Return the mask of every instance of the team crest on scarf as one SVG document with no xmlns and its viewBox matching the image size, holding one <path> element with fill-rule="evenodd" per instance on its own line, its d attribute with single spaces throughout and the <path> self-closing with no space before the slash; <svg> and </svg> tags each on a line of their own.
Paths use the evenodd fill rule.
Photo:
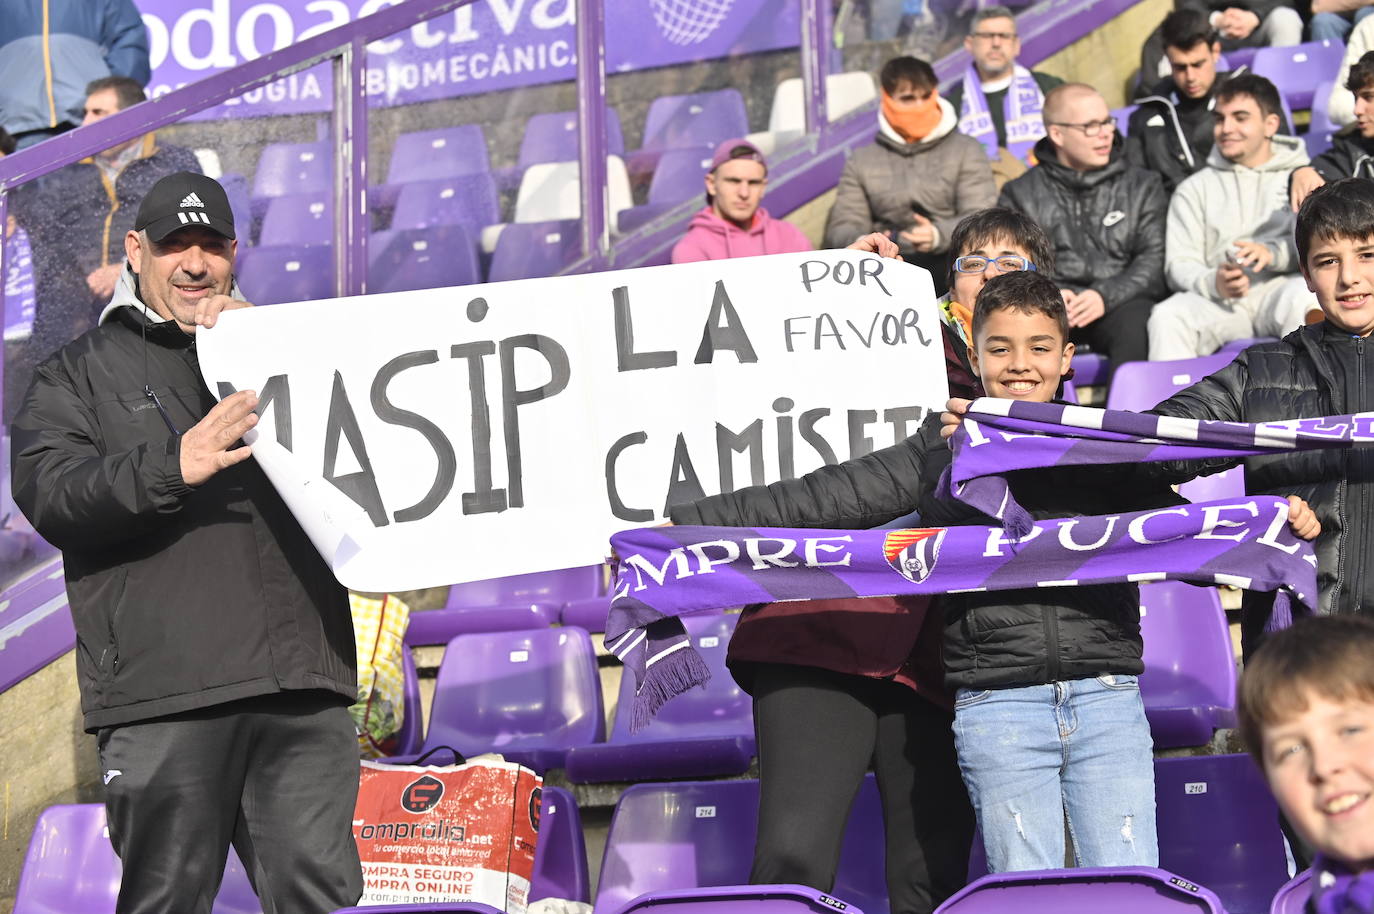
<svg viewBox="0 0 1374 914">
<path fill-rule="evenodd" d="M 920 583 L 926 580 L 932 572 L 938 559 L 940 547 L 947 532 L 945 528 L 913 528 L 892 531 L 884 538 L 883 551 L 888 563 L 906 578 L 914 583 Z"/>
</svg>

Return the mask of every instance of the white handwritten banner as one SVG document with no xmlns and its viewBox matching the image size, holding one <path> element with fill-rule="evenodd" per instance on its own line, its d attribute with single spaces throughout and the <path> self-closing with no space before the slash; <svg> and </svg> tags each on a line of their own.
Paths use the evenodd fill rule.
<svg viewBox="0 0 1374 914">
<path fill-rule="evenodd" d="M 604 557 L 611 532 L 663 519 L 669 506 L 713 493 L 794 476 L 901 441 L 947 399 L 940 325 L 929 273 L 905 263 L 847 251 L 824 251 L 350 298 L 234 311 L 199 336 L 200 364 L 211 391 L 257 390 L 262 400 L 253 446 L 257 459 L 338 576 L 353 590 L 393 591 L 596 563 Z"/>
</svg>

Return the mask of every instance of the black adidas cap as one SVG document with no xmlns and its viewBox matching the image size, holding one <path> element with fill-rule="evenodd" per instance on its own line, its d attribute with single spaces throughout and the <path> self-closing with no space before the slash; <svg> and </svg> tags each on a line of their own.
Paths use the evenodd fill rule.
<svg viewBox="0 0 1374 914">
<path fill-rule="evenodd" d="M 187 226 L 204 226 L 230 239 L 236 239 L 233 214 L 225 192 L 218 182 L 203 175 L 190 172 L 178 172 L 159 180 L 144 197 L 140 205 L 133 229 L 140 231 L 146 230 L 151 240 L 160 241 L 174 231 Z"/>
</svg>

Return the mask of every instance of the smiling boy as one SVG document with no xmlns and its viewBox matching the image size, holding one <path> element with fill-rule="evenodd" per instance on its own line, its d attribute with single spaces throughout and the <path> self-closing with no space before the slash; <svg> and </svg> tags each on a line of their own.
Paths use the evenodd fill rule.
<svg viewBox="0 0 1374 914">
<path fill-rule="evenodd" d="M 1329 617 L 1306 620 L 1270 638 L 1248 662 L 1239 687 L 1239 724 L 1246 743 L 1261 768 L 1285 817 L 1317 854 L 1312 883 L 1315 911 L 1364 912 L 1374 910 L 1374 740 L 1374 621 L 1357 617 Z"/>
</svg>

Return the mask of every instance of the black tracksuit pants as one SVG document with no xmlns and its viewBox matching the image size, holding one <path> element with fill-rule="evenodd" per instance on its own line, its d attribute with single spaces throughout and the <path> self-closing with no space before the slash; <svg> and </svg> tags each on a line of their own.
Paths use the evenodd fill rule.
<svg viewBox="0 0 1374 914">
<path fill-rule="evenodd" d="M 321 914 L 355 904 L 362 891 L 361 869 L 351 826 L 358 787 L 359 765 L 355 729 L 341 696 L 319 690 L 276 693 L 167 717 L 100 729 L 98 743 L 111 841 L 124 866 L 117 914 L 210 914 L 223 874 L 230 843 L 236 848 L 267 914 Z"/>
<path fill-rule="evenodd" d="M 965 884 L 974 817 L 957 765 L 950 712 L 940 709 L 901 684 L 800 666 L 750 663 L 761 780 L 759 827 L 751 883 L 794 883 L 832 891 L 849 810 L 871 760 L 882 799 L 886 840 L 886 868 L 891 914 L 927 914 Z"/>
</svg>

